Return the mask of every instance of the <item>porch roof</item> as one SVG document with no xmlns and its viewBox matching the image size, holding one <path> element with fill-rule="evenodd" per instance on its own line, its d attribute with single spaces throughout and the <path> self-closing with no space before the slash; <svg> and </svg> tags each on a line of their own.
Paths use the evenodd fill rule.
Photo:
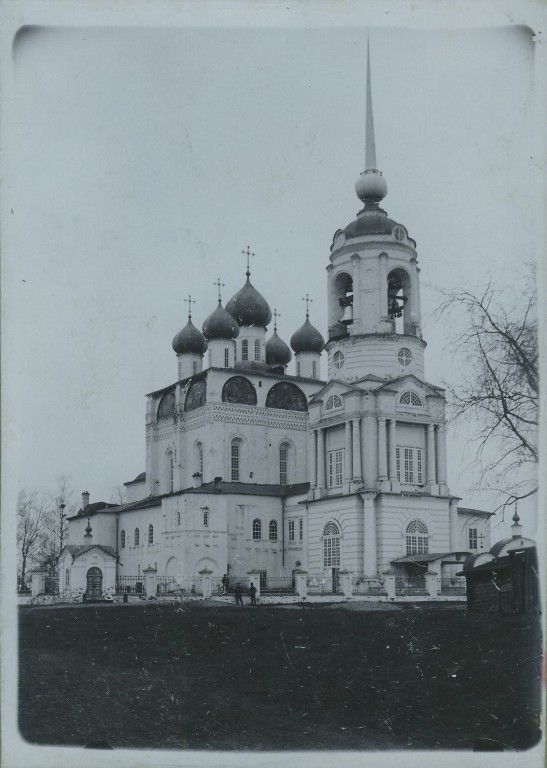
<svg viewBox="0 0 547 768">
<path fill-rule="evenodd" d="M 430 553 L 426 554 L 406 555 L 402 557 L 392 560 L 391 563 L 427 563 L 443 558 L 456 553 L 444 552 L 446 553 Z"/>
</svg>

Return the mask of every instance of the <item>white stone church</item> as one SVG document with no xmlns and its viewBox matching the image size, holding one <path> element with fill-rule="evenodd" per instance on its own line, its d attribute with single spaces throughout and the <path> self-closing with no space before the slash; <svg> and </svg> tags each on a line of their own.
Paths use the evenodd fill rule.
<svg viewBox="0 0 547 768">
<path fill-rule="evenodd" d="M 353 221 L 335 232 L 327 265 L 328 328 L 327 341 L 307 318 L 289 341 L 295 358 L 295 376 L 286 372 L 293 354 L 275 328 L 267 339 L 272 314 L 267 299 L 251 284 L 249 268 L 245 284 L 223 307 L 219 292 L 218 304 L 199 329 L 193 324 L 190 298 L 188 324 L 172 339 L 177 361 L 176 381 L 146 396 L 146 470 L 126 484 L 127 500 L 123 505 L 92 503 L 84 493 L 82 510 L 69 521 L 69 541 L 60 558 L 60 591 L 80 589 L 90 598 L 124 590 L 163 593 L 200 590 L 200 575 L 207 574 L 217 586 L 225 573 L 231 580 L 255 578 L 263 592 L 277 584 L 289 588 L 304 572 L 310 594 L 318 584 L 325 594 L 339 590 L 340 574 L 350 572 L 353 594 L 381 594 L 386 574 L 396 578 L 401 595 L 412 583 L 425 588 L 427 575 L 444 583 L 460 571 L 467 554 L 490 549 L 489 513 L 459 507 L 447 484 L 444 390 L 426 380 L 420 308 L 420 280 L 416 244 L 403 225 L 390 218 L 380 206 L 387 193 L 387 182 L 377 169 L 369 69 L 367 76 L 366 170 L 357 179 L 356 193 L 363 206 Z"/>
</svg>

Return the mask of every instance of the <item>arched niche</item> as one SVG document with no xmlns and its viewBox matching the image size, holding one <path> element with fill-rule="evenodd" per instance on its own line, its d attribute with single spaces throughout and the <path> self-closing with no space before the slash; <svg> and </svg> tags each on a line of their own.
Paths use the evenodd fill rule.
<svg viewBox="0 0 547 768">
<path fill-rule="evenodd" d="M 295 385 L 289 382 L 280 382 L 272 387 L 269 391 L 266 398 L 266 408 L 272 408 L 299 411 L 307 411 L 307 399 L 303 391 Z"/>
<path fill-rule="evenodd" d="M 185 400 L 184 409 L 186 412 L 194 410 L 203 406 L 206 402 L 206 382 L 203 378 L 192 383 L 187 393 Z"/>
<path fill-rule="evenodd" d="M 348 272 L 339 272 L 335 277 L 332 284 L 333 308 L 333 319 L 334 323 L 340 323 L 345 326 L 350 325 L 353 321 L 353 302 L 354 298 L 353 291 L 353 278 Z"/>
<path fill-rule="evenodd" d="M 160 401 L 157 412 L 157 421 L 172 419 L 174 415 L 175 409 L 175 396 L 174 392 L 169 392 L 164 394 Z"/>
<path fill-rule="evenodd" d="M 222 402 L 237 403 L 249 405 L 257 405 L 257 397 L 255 389 L 251 382 L 247 378 L 240 376 L 234 376 L 227 380 L 223 386 L 222 395 Z"/>
<path fill-rule="evenodd" d="M 412 282 L 410 275 L 403 267 L 397 267 L 389 272 L 387 278 L 387 296 L 388 316 L 393 323 L 394 332 L 415 335 L 416 331 L 411 320 L 413 299 Z"/>
</svg>

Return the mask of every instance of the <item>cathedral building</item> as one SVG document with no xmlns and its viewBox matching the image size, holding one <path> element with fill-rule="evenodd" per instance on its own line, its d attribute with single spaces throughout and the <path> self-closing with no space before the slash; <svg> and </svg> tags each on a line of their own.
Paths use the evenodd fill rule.
<svg viewBox="0 0 547 768">
<path fill-rule="evenodd" d="M 192 322 L 192 297 L 188 297 L 188 322 L 171 342 L 176 356 L 176 382 L 146 396 L 146 469 L 126 485 L 127 501 L 119 506 L 90 502 L 86 494 L 80 512 L 70 520 L 69 542 L 60 557 L 61 589 L 81 588 L 93 597 L 131 578 L 140 584 L 145 573 L 155 572 L 158 590 L 188 586 L 200 572 L 243 576 L 250 571 L 260 572 L 261 585 L 302 572 L 336 592 L 340 571 L 350 571 L 355 582 L 380 584 L 386 571 L 408 581 L 429 573 L 448 578 L 459 572 L 467 555 L 489 547 L 489 512 L 461 508 L 447 486 L 445 395 L 440 387 L 426 380 L 420 305 L 420 274 L 415 240 L 381 206 L 387 193 L 387 182 L 377 168 L 369 65 L 367 69 L 366 169 L 358 177 L 355 188 L 362 207 L 354 220 L 334 233 L 327 268 L 328 331 L 325 339 L 308 317 L 287 344 L 278 336 L 275 319 L 272 334 L 266 339 L 273 318 L 269 303 L 252 284 L 248 266 L 244 286 L 223 307 L 219 283 L 218 303 L 202 324 L 201 332 Z M 286 372 L 294 352 L 295 376 Z"/>
</svg>

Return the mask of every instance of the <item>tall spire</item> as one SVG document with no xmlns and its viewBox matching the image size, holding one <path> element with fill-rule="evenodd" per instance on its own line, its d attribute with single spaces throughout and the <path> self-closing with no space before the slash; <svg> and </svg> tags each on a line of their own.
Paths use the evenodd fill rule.
<svg viewBox="0 0 547 768">
<path fill-rule="evenodd" d="M 376 153 L 372 102 L 371 83 L 370 56 L 370 45 L 368 35 L 367 37 L 367 65 L 366 88 L 366 135 L 365 158 L 365 166 L 366 170 L 376 170 Z"/>
<path fill-rule="evenodd" d="M 387 195 L 387 184 L 381 173 L 376 169 L 376 151 L 372 103 L 371 75 L 370 62 L 370 46 L 367 38 L 367 64 L 366 87 L 366 126 L 365 149 L 365 169 L 358 179 L 355 186 L 357 197 L 365 203 L 365 209 L 373 208 L 378 209 L 378 203 Z"/>
</svg>

